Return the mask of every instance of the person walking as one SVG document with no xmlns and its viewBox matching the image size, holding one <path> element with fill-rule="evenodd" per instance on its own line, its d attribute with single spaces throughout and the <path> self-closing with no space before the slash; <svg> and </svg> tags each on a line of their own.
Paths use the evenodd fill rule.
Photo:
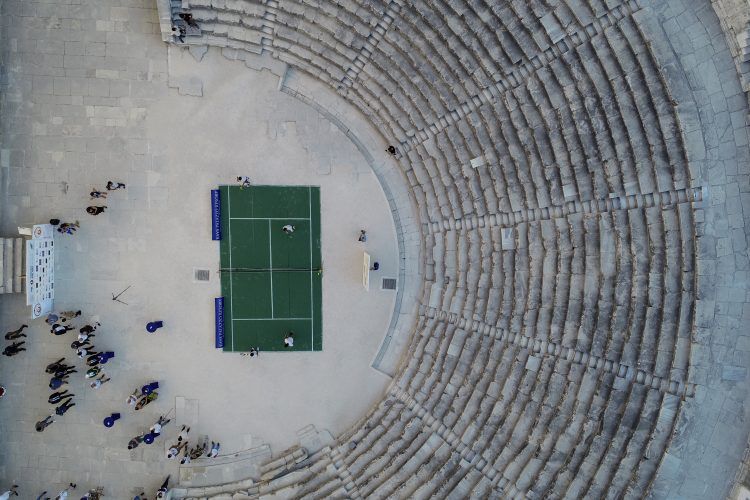
<svg viewBox="0 0 750 500">
<path fill-rule="evenodd" d="M 108 193 L 100 191 L 95 188 L 90 192 L 90 196 L 92 200 L 93 199 L 107 198 Z"/>
<path fill-rule="evenodd" d="M 69 486 L 63 490 L 59 492 L 55 500 L 67 500 L 69 493 L 70 488 L 75 489 L 77 485 L 74 483 L 69 483 Z"/>
<path fill-rule="evenodd" d="M 240 185 L 240 189 L 242 190 L 246 188 L 250 188 L 252 186 L 250 178 L 247 176 L 237 176 L 237 181 Z"/>
<path fill-rule="evenodd" d="M 52 374 L 61 369 L 73 368 L 70 366 L 64 364 L 65 359 L 64 357 L 48 365 L 45 370 L 47 374 Z"/>
<path fill-rule="evenodd" d="M 79 342 L 83 342 L 90 341 L 92 337 L 96 335 L 92 333 L 88 333 L 80 332 L 78 335 L 78 340 Z"/>
<path fill-rule="evenodd" d="M 170 477 L 171 477 L 169 474 L 157 492 L 156 497 L 158 499 L 166 498 L 166 496 L 169 490 L 168 486 Z"/>
<path fill-rule="evenodd" d="M 25 340 L 20 342 L 15 342 L 5 348 L 2 354 L 9 357 L 16 355 L 22 351 L 26 351 L 26 348 L 22 347 L 25 343 Z"/>
<path fill-rule="evenodd" d="M 63 234 L 74 234 L 76 230 L 80 227 L 78 220 L 74 223 L 63 223 L 58 226 L 57 231 Z"/>
<path fill-rule="evenodd" d="M 136 388 L 131 395 L 130 394 L 126 400 L 126 404 L 129 406 L 134 406 L 137 402 L 139 395 L 139 390 L 140 389 Z"/>
<path fill-rule="evenodd" d="M 135 448 L 142 442 L 143 442 L 144 438 L 145 435 L 138 435 L 130 440 L 128 444 L 128 449 L 131 450 Z"/>
<path fill-rule="evenodd" d="M 57 404 L 66 398 L 71 398 L 75 395 L 67 392 L 69 391 L 67 389 L 63 391 L 54 392 L 49 396 L 48 401 L 51 404 Z"/>
<path fill-rule="evenodd" d="M 99 357 L 101 353 L 94 353 L 96 354 L 91 354 L 87 357 L 86 362 L 87 365 L 92 367 L 96 366 L 100 364 L 100 359 Z"/>
<path fill-rule="evenodd" d="M 84 357 L 91 356 L 98 356 L 99 353 L 93 351 L 94 346 L 79 346 L 79 347 L 76 352 L 79 358 L 83 359 Z"/>
<path fill-rule="evenodd" d="M 120 182 L 108 181 L 106 187 L 107 190 L 111 191 L 121 189 L 125 189 L 126 185 L 125 184 Z"/>
<path fill-rule="evenodd" d="M 55 413 L 60 416 L 63 416 L 71 407 L 75 406 L 75 403 L 71 402 L 71 400 L 66 400 L 65 402 L 60 405 L 56 407 Z"/>
<path fill-rule="evenodd" d="M 35 424 L 35 428 L 37 432 L 41 432 L 43 431 L 50 425 L 54 422 L 53 415 L 49 415 L 44 419 L 39 421 Z"/>
<path fill-rule="evenodd" d="M 95 321 L 94 325 L 87 324 L 80 328 L 79 330 L 80 334 L 90 334 L 94 332 L 100 325 L 100 323 Z"/>
<path fill-rule="evenodd" d="M 178 436 L 178 444 L 185 442 L 187 442 L 188 435 L 190 430 L 190 427 L 184 425 L 183 424 L 180 432 Z"/>
<path fill-rule="evenodd" d="M 167 453 L 166 458 L 171 460 L 172 459 L 176 458 L 182 448 L 182 446 L 177 445 L 173 445 L 168 449 Z"/>
<path fill-rule="evenodd" d="M 100 214 L 105 211 L 108 207 L 106 206 L 90 206 L 86 208 L 86 212 L 91 215 L 95 216 Z"/>
<path fill-rule="evenodd" d="M 287 225 L 282 226 L 282 231 L 287 234 L 290 235 L 296 230 L 296 227 L 294 225 L 290 224 L 285 224 Z"/>
<path fill-rule="evenodd" d="M 50 326 L 59 321 L 63 322 L 68 320 L 65 318 L 60 319 L 60 316 L 52 312 L 48 314 L 45 320 L 46 323 L 50 325 Z"/>
<path fill-rule="evenodd" d="M 66 333 L 71 330 L 75 330 L 72 326 L 57 324 L 57 323 L 53 325 L 51 329 L 51 333 L 58 336 Z"/>
<path fill-rule="evenodd" d="M 175 42 L 178 41 L 181 43 L 184 43 L 184 36 L 186 32 L 187 31 L 183 28 L 175 25 L 173 25 L 171 31 L 171 35 L 175 38 Z"/>
<path fill-rule="evenodd" d="M 0 495 L 0 500 L 7 500 L 12 496 L 19 496 L 19 494 L 17 490 L 19 486 L 15 484 L 13 485 L 12 485 L 11 489 L 6 491 L 1 494 Z"/>
<path fill-rule="evenodd" d="M 70 367 L 69 368 L 61 369 L 54 373 L 55 377 L 61 378 L 65 378 L 69 376 L 69 375 L 73 373 L 77 373 L 77 369 Z"/>
<path fill-rule="evenodd" d="M 183 20 L 190 26 L 196 28 L 200 27 L 194 19 L 191 13 L 187 12 L 184 12 L 177 15 Z"/>
<path fill-rule="evenodd" d="M 97 366 L 95 366 L 86 371 L 85 378 L 89 379 L 93 378 L 100 374 L 101 369 Z"/>
<path fill-rule="evenodd" d="M 68 383 L 66 378 L 60 378 L 56 376 L 51 378 L 49 385 L 49 389 L 55 390 L 59 388 L 63 385 Z"/>
<path fill-rule="evenodd" d="M 47 491 L 45 490 L 38 496 L 36 500 L 51 500 L 51 498 L 47 496 Z"/>
<path fill-rule="evenodd" d="M 220 443 L 218 442 L 214 442 L 212 441 L 211 449 L 207 456 L 209 457 L 207 458 L 214 458 L 218 455 L 220 447 Z"/>
<path fill-rule="evenodd" d="M 139 410 L 158 398 L 158 392 L 152 392 L 142 397 L 135 406 L 135 410 Z"/>
<path fill-rule="evenodd" d="M 284 339 L 284 347 L 287 348 L 293 347 L 294 343 L 294 332 L 288 332 L 288 333 Z"/>
<path fill-rule="evenodd" d="M 361 231 L 360 229 L 360 234 L 358 238 L 358 242 L 362 242 L 363 243 L 367 241 L 367 237 L 366 232 L 363 228 Z"/>
<path fill-rule="evenodd" d="M 106 376 L 106 374 L 101 374 L 100 377 L 95 380 L 91 382 L 90 386 L 92 389 L 96 389 L 100 388 L 103 384 L 111 380 L 111 378 Z"/>
<path fill-rule="evenodd" d="M 71 348 L 72 349 L 77 351 L 82 348 L 89 349 L 93 349 L 93 345 L 87 340 L 82 342 L 82 341 L 77 340 L 72 342 L 70 346 Z"/>
<path fill-rule="evenodd" d="M 160 416 L 157 422 L 151 426 L 150 431 L 150 433 L 156 436 L 160 435 L 162 430 L 162 427 L 172 420 L 171 419 L 167 419 L 163 416 Z"/>
<path fill-rule="evenodd" d="M 208 444 L 205 439 L 203 442 L 192 449 L 191 448 L 190 455 L 191 459 L 194 460 L 200 458 L 206 451 L 208 447 Z"/>
<path fill-rule="evenodd" d="M 63 311 L 59 313 L 60 316 L 69 320 L 71 320 L 77 317 L 81 316 L 82 312 L 81 310 L 75 310 L 77 311 L 69 310 L 67 311 Z M 75 225 L 78 225 L 77 221 Z"/>
<path fill-rule="evenodd" d="M 5 339 L 8 340 L 13 340 L 22 337 L 26 337 L 27 335 L 21 332 L 29 326 L 25 324 L 24 324 L 16 330 L 7 332 L 5 335 Z"/>
</svg>

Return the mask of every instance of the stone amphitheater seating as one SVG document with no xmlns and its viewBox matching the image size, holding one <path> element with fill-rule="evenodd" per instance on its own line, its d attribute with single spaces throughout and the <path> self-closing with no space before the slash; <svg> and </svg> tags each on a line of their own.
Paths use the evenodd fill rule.
<svg viewBox="0 0 750 500">
<path fill-rule="evenodd" d="M 309 498 L 623 497 L 644 498 L 669 443 L 682 401 L 695 391 L 687 377 L 696 283 L 692 186 L 676 102 L 639 20 L 639 1 L 572 0 L 446 1 L 183 0 L 172 9 L 189 8 L 203 32 L 185 43 L 233 48 L 274 57 L 332 88 L 382 132 L 384 143 L 397 145 L 399 165 L 413 194 L 425 229 L 422 268 L 425 283 L 419 318 L 408 353 L 386 399 L 373 409 L 363 425 L 342 436 L 336 445 L 268 472 L 252 487 L 238 484 L 235 490 L 251 497 L 273 493 Z M 503 243 L 502 229 L 512 228 L 513 244 Z"/>
</svg>

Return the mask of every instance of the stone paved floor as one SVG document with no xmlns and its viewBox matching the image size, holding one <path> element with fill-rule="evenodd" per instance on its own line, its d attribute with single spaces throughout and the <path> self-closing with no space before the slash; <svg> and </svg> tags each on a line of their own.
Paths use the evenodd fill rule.
<svg viewBox="0 0 750 500">
<path fill-rule="evenodd" d="M 156 14 L 145 1 L 90 1 L 79 5 L 5 2 L 1 12 L 16 21 L 3 24 L 3 62 L 9 70 L 3 93 L 2 149 L 0 155 L 3 177 L 2 234 L 13 235 L 17 224 L 44 221 L 52 216 L 81 220 L 82 227 L 76 236 L 57 240 L 56 301 L 60 307 L 80 307 L 103 322 L 95 344 L 116 351 L 117 357 L 106 367 L 113 380 L 96 392 L 84 386 L 83 376 L 72 379 L 77 405 L 42 434 L 34 432 L 33 423 L 49 413 L 46 363 L 70 353 L 71 334 L 54 338 L 40 320 L 31 327 L 28 353 L 0 360 L 0 382 L 10 390 L 0 406 L 0 487 L 11 480 L 20 483 L 25 498 L 73 481 L 87 487 L 103 485 L 113 498 L 125 498 L 137 487 L 155 488 L 167 473 L 176 474 L 176 464 L 163 458 L 163 445 L 175 436 L 174 426 L 158 444 L 127 451 L 126 442 L 175 406 L 176 398 L 187 398 L 191 409 L 178 411 L 178 420 L 197 422 L 192 433 L 221 440 L 225 453 L 269 443 L 276 454 L 296 442 L 296 431 L 310 423 L 338 435 L 354 423 L 381 397 L 389 379 L 370 367 L 390 320 L 395 295 L 375 288 L 367 294 L 359 283 L 362 248 L 355 240 L 360 226 L 369 229 L 368 249 L 382 264 L 380 276 L 395 276 L 397 263 L 395 234 L 386 198 L 363 158 L 339 130 L 302 103 L 276 90 L 277 79 L 266 72 L 257 73 L 212 51 L 199 63 L 182 51 L 169 52 L 156 33 Z M 218 294 L 218 246 L 210 240 L 209 189 L 239 174 L 248 174 L 258 183 L 320 185 L 322 191 L 324 282 L 324 353 L 314 354 L 264 354 L 257 360 L 213 350 L 212 298 Z M 128 190 L 110 194 L 109 211 L 95 218 L 84 213 L 89 189 L 111 178 L 127 182 Z M 162 382 L 161 397 L 141 413 L 126 410 L 124 400 L 133 388 L 153 378 Z M 30 315 L 21 296 L 0 297 L 1 328 L 11 329 Z M 174 75 L 188 75 L 204 96 L 186 96 L 167 86 L 168 64 Z M 168 325 L 155 336 L 147 336 L 142 325 L 158 316 Z M 109 412 L 121 410 L 124 418 L 108 431 L 100 422 Z M 193 282 L 193 267 L 212 270 L 208 284 Z M 122 297 L 127 306 L 111 301 L 111 293 L 132 285 Z"/>
</svg>

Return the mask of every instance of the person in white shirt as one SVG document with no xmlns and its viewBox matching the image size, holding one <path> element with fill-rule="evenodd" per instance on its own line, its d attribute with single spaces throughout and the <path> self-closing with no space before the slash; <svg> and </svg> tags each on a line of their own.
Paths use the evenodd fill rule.
<svg viewBox="0 0 750 500">
<path fill-rule="evenodd" d="M 208 458 L 213 458 L 217 456 L 219 452 L 220 447 L 220 443 L 218 442 L 213 442 L 212 440 L 212 444 L 211 449 L 208 455 L 207 454 Z"/>
<path fill-rule="evenodd" d="M 130 406 L 134 406 L 137 402 L 138 398 L 139 390 L 137 387 L 133 392 L 126 400 L 126 404 Z"/>
<path fill-rule="evenodd" d="M 55 500 L 66 500 L 69 494 L 68 490 L 72 488 L 72 489 L 76 489 L 76 484 L 72 483 L 69 483 L 69 487 L 59 492 L 59 493 Z"/>
<path fill-rule="evenodd" d="M 237 182 L 240 183 L 240 189 L 250 188 L 252 186 L 250 178 L 247 176 L 238 176 L 237 178 Z"/>
<path fill-rule="evenodd" d="M 0 494 L 0 500 L 7 500 L 9 499 L 11 495 L 18 496 L 19 496 L 18 491 L 17 493 L 18 485 L 12 485 L 11 489 L 4 492 L 4 493 Z"/>
<path fill-rule="evenodd" d="M 165 498 L 169 490 L 168 485 L 168 481 L 169 483 L 170 476 L 168 476 L 163 483 L 157 492 L 156 497 L 157 499 L 161 498 Z"/>
<path fill-rule="evenodd" d="M 290 331 L 284 339 L 284 347 L 286 348 L 293 347 L 294 343 L 294 333 Z"/>
</svg>

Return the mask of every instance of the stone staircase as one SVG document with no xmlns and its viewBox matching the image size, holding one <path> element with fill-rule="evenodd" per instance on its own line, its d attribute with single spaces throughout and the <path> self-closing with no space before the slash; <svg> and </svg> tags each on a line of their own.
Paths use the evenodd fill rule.
<svg viewBox="0 0 750 500">
<path fill-rule="evenodd" d="M 9 238 L 0 238 L 1 249 L 0 254 L 0 293 L 4 294 L 9 293 L 19 293 L 25 291 L 25 239 L 20 237 L 11 237 Z"/>
</svg>

